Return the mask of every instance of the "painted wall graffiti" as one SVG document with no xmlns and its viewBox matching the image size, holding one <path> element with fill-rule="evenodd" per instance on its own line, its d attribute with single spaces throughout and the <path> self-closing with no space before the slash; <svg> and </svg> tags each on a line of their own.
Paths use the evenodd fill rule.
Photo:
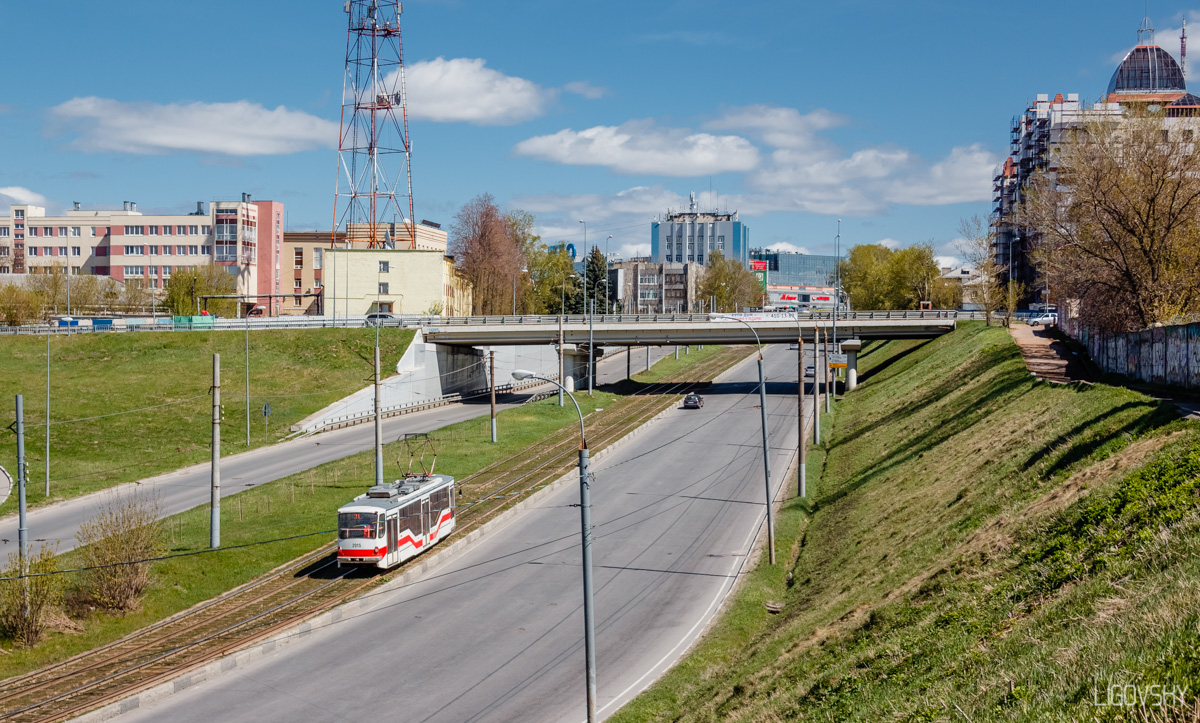
<svg viewBox="0 0 1200 723">
<path fill-rule="evenodd" d="M 1195 389 L 1200 387 L 1200 323 L 1152 328 L 1130 333 L 1106 333 L 1080 327 L 1073 318 L 1063 319 L 1061 326 L 1064 332 L 1078 341 L 1085 347 L 1094 363 L 1104 371 L 1158 384 L 1166 384 Z"/>
</svg>

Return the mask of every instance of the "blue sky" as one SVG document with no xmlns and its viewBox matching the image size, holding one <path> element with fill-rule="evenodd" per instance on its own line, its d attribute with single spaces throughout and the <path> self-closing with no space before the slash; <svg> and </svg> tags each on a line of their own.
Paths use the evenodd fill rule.
<svg viewBox="0 0 1200 723">
<path fill-rule="evenodd" d="M 704 205 L 740 211 L 755 245 L 830 253 L 840 217 L 843 244 L 929 242 L 951 256 L 960 218 L 989 212 L 992 171 L 1007 151 L 1008 123 L 1037 93 L 1078 92 L 1084 101 L 1098 100 L 1122 55 L 1134 45 L 1144 2 L 886 2 L 882 0 L 629 2 L 583 3 L 543 0 L 407 0 L 402 18 L 409 87 L 415 216 L 448 224 L 463 201 L 487 191 L 503 206 L 534 212 L 545 239 L 582 242 L 584 218 L 590 242 L 614 236 L 612 250 L 629 255 L 648 248 L 650 218 L 683 205 L 694 190 Z M 54 212 L 78 200 L 87 208 L 115 208 L 132 199 L 146 212 L 190 212 L 197 200 L 238 199 L 241 192 L 286 202 L 290 231 L 330 227 L 347 20 L 340 0 L 180 3 L 74 1 L 46 4 L 0 1 L 0 27 L 5 28 L 5 91 L 0 97 L 0 210 L 13 201 L 41 202 Z M 1177 56 L 1179 22 L 1186 17 L 1200 35 L 1200 13 L 1187 6 L 1150 2 L 1158 43 Z"/>
</svg>

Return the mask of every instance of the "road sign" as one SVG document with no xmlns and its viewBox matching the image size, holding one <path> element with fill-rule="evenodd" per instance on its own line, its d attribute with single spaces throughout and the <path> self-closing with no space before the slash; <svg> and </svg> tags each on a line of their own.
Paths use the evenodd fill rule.
<svg viewBox="0 0 1200 723">
<path fill-rule="evenodd" d="M 264 404 L 262 409 L 262 413 L 264 417 L 269 417 L 271 414 L 271 408 L 269 402 Z"/>
<path fill-rule="evenodd" d="M 847 354 L 843 353 L 831 353 L 829 356 L 829 366 L 832 368 L 847 368 Z"/>
</svg>

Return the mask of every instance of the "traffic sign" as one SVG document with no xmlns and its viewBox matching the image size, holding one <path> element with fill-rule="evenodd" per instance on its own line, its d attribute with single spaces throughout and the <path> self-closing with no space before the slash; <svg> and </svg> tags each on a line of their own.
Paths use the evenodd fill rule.
<svg viewBox="0 0 1200 723">
<path fill-rule="evenodd" d="M 835 368 L 847 368 L 847 354 L 843 353 L 829 353 L 829 366 Z"/>
<path fill-rule="evenodd" d="M 269 402 L 268 402 L 263 405 L 262 412 L 263 417 L 269 417 L 271 414 L 271 408 Z"/>
</svg>

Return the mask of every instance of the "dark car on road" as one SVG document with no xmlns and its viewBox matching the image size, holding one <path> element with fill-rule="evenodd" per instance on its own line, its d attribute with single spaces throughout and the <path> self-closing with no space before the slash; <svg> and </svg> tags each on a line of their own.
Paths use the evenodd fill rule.
<svg viewBox="0 0 1200 723">
<path fill-rule="evenodd" d="M 703 405 L 703 398 L 699 395 L 693 394 L 689 394 L 685 397 L 683 405 L 685 409 L 700 409 Z"/>
</svg>

